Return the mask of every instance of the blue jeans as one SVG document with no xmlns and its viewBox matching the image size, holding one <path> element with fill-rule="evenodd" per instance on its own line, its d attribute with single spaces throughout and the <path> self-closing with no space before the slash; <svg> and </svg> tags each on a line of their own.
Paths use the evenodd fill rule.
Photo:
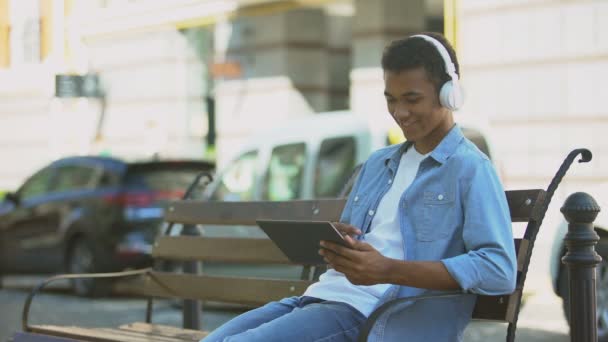
<svg viewBox="0 0 608 342">
<path fill-rule="evenodd" d="M 247 312 L 231 320 L 215 330 L 202 341 L 209 342 L 250 341 L 321 341 L 325 342 L 350 341 L 355 341 L 366 317 L 351 306 L 342 302 L 326 301 L 311 297 L 290 297 L 277 302 L 272 302 L 262 307 Z"/>
</svg>

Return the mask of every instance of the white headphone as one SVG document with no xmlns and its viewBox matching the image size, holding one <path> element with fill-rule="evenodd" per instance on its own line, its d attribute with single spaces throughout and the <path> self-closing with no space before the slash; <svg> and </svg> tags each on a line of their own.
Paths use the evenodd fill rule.
<svg viewBox="0 0 608 342">
<path fill-rule="evenodd" d="M 447 50 L 437 39 L 426 35 L 419 34 L 410 37 L 419 37 L 429 42 L 434 46 L 441 56 L 445 64 L 446 73 L 450 76 L 451 80 L 444 83 L 439 92 L 439 99 L 442 106 L 450 110 L 455 111 L 462 107 L 464 100 L 463 91 L 460 85 L 459 80 L 454 63 L 453 63 Z"/>
</svg>

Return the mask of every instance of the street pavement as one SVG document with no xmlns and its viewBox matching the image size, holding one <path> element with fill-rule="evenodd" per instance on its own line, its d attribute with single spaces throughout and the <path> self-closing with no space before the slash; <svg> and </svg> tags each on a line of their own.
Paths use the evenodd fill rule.
<svg viewBox="0 0 608 342">
<path fill-rule="evenodd" d="M 31 319 L 33 324 L 49 324 L 82 325 L 94 327 L 110 327 L 137 321 L 143 321 L 145 316 L 145 300 L 126 297 L 116 297 L 94 300 L 76 297 L 70 294 L 65 285 L 53 287 L 51 292 L 36 298 L 32 307 Z M 563 315 L 560 299 L 549 290 L 529 295 L 521 312 L 515 341 L 538 342 L 569 342 L 568 327 Z M 0 291 L 0 341 L 5 341 L 16 331 L 20 330 L 22 307 L 31 285 L 38 280 L 25 280 L 21 278 L 7 279 L 5 288 Z M 475 342 L 488 341 L 505 341 L 506 325 L 497 323 L 473 322 L 465 332 L 465 341 Z M 153 322 L 168 325 L 181 326 L 181 310 L 167 300 L 160 300 L 155 302 Z M 202 313 L 202 326 L 207 329 L 212 329 L 234 316 L 236 312 L 228 310 Z"/>
</svg>

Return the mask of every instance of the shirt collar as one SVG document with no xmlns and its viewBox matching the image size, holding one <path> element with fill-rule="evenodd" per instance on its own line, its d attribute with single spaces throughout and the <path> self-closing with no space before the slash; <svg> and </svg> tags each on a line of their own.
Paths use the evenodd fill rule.
<svg viewBox="0 0 608 342">
<path fill-rule="evenodd" d="M 436 161 L 441 164 L 445 163 L 454 152 L 459 144 L 464 138 L 462 131 L 458 124 L 455 124 L 441 141 L 429 155 L 431 157 Z M 412 141 L 405 141 L 395 152 L 385 158 L 385 165 L 394 171 L 397 170 L 401 156 L 407 149 L 414 145 Z"/>
</svg>

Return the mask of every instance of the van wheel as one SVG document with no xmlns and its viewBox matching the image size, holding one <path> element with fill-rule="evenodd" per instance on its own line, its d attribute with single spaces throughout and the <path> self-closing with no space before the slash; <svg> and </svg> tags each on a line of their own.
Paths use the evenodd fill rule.
<svg viewBox="0 0 608 342">
<path fill-rule="evenodd" d="M 596 312 L 597 318 L 597 334 L 599 342 L 608 342 L 608 240 L 600 240 L 596 246 L 596 251 L 602 258 L 602 262 L 597 265 L 596 272 L 596 290 L 597 308 Z M 569 294 L 569 284 L 568 271 L 565 265 L 561 265 L 560 274 L 558 281 L 559 295 L 563 300 L 563 309 L 567 320 L 570 321 L 569 312 L 569 305 L 570 301 Z"/>
<path fill-rule="evenodd" d="M 79 238 L 70 245 L 67 265 L 68 273 L 76 274 L 85 273 L 91 273 L 98 272 L 98 258 L 91 243 L 87 240 L 83 238 Z M 82 296 L 93 297 L 108 296 L 111 290 L 111 282 L 107 279 L 101 279 L 82 278 L 78 279 L 71 279 L 71 284 L 73 292 L 77 295 Z"/>
</svg>

